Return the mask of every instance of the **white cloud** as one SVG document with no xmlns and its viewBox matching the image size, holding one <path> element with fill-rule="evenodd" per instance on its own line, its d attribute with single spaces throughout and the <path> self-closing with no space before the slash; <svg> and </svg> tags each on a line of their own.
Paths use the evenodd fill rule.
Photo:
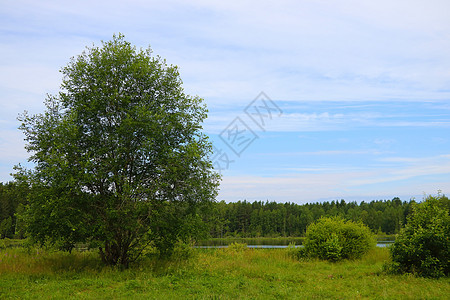
<svg viewBox="0 0 450 300">
<path fill-rule="evenodd" d="M 410 197 L 420 195 L 424 192 L 435 193 L 439 188 L 445 192 L 450 191 L 450 155 L 441 155 L 432 157 L 415 158 L 401 157 L 379 159 L 383 161 L 401 163 L 395 166 L 379 167 L 353 167 L 349 166 L 304 168 L 292 168 L 289 174 L 266 177 L 255 175 L 238 175 L 224 176 L 221 186 L 222 190 L 219 196 L 220 200 L 232 201 L 245 200 L 264 200 L 302 202 L 310 202 L 319 199 L 353 199 L 359 196 L 361 201 L 376 196 L 383 197 L 387 199 L 400 195 Z M 439 180 L 427 180 L 427 178 L 439 176 Z"/>
<path fill-rule="evenodd" d="M 1 23 L 3 28 L 16 34 L 7 38 L 8 43 L 16 43 L 21 34 L 28 43 L 28 48 L 47 59 L 56 55 L 65 59 L 80 52 L 83 46 L 102 39 L 109 39 L 114 32 L 122 31 L 141 46 L 153 45 L 156 53 L 168 58 L 169 62 L 180 65 L 188 90 L 214 101 L 238 101 L 249 97 L 263 89 L 274 97 L 299 100 L 306 99 L 338 100 L 356 99 L 421 98 L 425 97 L 441 99 L 450 95 L 436 90 L 445 88 L 450 81 L 448 48 L 450 44 L 448 34 L 450 28 L 445 13 L 448 4 L 444 2 L 427 3 L 378 1 L 374 4 L 346 1 L 329 2 L 291 1 L 272 2 L 262 1 L 217 2 L 203 1 L 176 1 L 160 2 L 130 1 L 125 4 L 117 1 L 77 2 L 60 5 L 55 2 L 16 1 L 5 7 L 4 13 L 11 17 Z M 60 51 L 62 44 L 73 48 L 70 54 Z M 26 43 L 22 42 L 19 47 L 26 50 Z M 66 60 L 60 61 L 58 68 Z"/>
<path fill-rule="evenodd" d="M 445 175 L 446 178 L 450 173 L 450 155 L 437 155 L 439 156 L 417 158 L 405 157 L 390 157 L 378 159 L 383 162 L 397 163 L 398 165 L 376 170 L 372 173 L 360 178 L 354 178 L 348 182 L 352 185 L 367 185 L 386 182 L 390 182 L 410 179 L 423 176 Z"/>
<path fill-rule="evenodd" d="M 0 131 L 3 141 L 0 145 L 2 166 L 25 157 L 15 118 L 23 109 L 39 113 L 46 93 L 57 93 L 61 78 L 58 70 L 87 46 L 109 40 L 113 33 L 123 32 L 128 40 L 139 47 L 151 45 L 155 53 L 167 59 L 168 63 L 178 65 L 188 93 L 204 97 L 211 110 L 206 131 L 219 134 L 261 90 L 274 99 L 289 101 L 281 117 L 273 120 L 265 129 L 269 131 L 289 132 L 345 130 L 360 127 L 447 128 L 450 91 L 450 24 L 448 20 L 449 2 L 445 0 L 417 1 L 288 1 L 183 1 L 179 0 L 159 1 L 77 1 L 67 2 L 18 0 L 3 3 L 0 18 Z M 358 186 L 397 182 L 409 178 L 444 174 L 448 165 L 445 157 L 436 157 L 420 161 L 385 159 L 384 164 L 400 164 L 401 169 L 343 169 L 340 175 L 324 167 L 315 174 L 266 177 L 225 178 L 222 192 L 234 199 L 249 185 L 253 194 L 265 198 L 282 194 L 293 200 L 299 191 L 316 199 L 314 194 L 326 197 L 338 194 L 367 194 L 377 192 L 373 190 L 358 190 Z M 393 99 L 401 101 L 442 101 L 429 104 L 436 109 L 439 105 L 443 112 L 439 117 L 434 109 L 426 119 L 421 113 L 401 112 L 402 107 L 391 105 Z M 336 101 L 343 102 L 341 111 L 322 108 L 315 111 L 301 110 L 302 101 Z M 379 155 L 376 150 L 304 151 L 312 155 Z M 380 111 L 369 100 L 385 103 L 390 112 Z M 377 146 L 390 146 L 390 139 L 373 140 Z M 314 168 L 297 168 L 293 166 L 291 171 L 303 172 Z M 443 137 L 433 138 L 445 142 Z"/>
<path fill-rule="evenodd" d="M 441 116 L 427 115 L 423 112 L 388 114 L 375 111 L 352 112 L 351 106 L 345 113 L 338 113 L 323 111 L 319 111 L 327 107 L 319 107 L 317 112 L 289 112 L 285 110 L 281 116 L 267 118 L 267 125 L 264 129 L 267 131 L 280 132 L 341 131 L 343 130 L 358 128 L 398 127 L 411 128 L 446 128 L 450 127 L 450 115 L 446 114 Z M 210 133 L 220 133 L 235 117 L 240 116 L 246 118 L 243 112 L 246 103 L 242 103 L 236 107 L 239 109 L 213 111 L 206 123 L 205 130 Z M 392 139 L 385 139 L 378 138 L 373 142 L 379 145 L 387 145 L 393 143 Z M 386 103 L 382 109 L 389 109 L 391 103 Z"/>
</svg>

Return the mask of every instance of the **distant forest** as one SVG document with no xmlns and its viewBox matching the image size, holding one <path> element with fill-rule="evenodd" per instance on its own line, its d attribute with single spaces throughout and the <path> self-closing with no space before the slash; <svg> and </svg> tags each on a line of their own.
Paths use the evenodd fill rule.
<svg viewBox="0 0 450 300">
<path fill-rule="evenodd" d="M 210 237 L 274 237 L 303 236 L 308 225 L 323 216 L 340 216 L 349 220 L 360 221 L 367 225 L 374 233 L 396 234 L 406 222 L 413 201 L 401 201 L 398 197 L 391 200 L 382 200 L 367 202 L 346 202 L 345 200 L 306 204 L 282 203 L 263 201 L 248 202 L 242 201 L 227 203 L 223 201 L 213 203 L 211 208 L 206 212 L 203 218 L 209 226 Z M 23 238 L 25 234 L 25 229 L 16 214 L 23 210 L 26 204 L 27 189 L 19 186 L 13 182 L 5 183 L 0 183 L 0 238 Z"/>
<path fill-rule="evenodd" d="M 406 218 L 410 211 L 413 200 L 407 202 L 395 197 L 393 200 L 372 201 L 368 203 L 363 201 L 361 203 L 353 202 L 348 203 L 344 200 L 309 204 L 282 203 L 257 201 L 253 202 L 239 201 L 234 203 L 218 202 L 214 204 L 214 211 L 210 213 L 207 220 L 211 225 L 210 233 L 212 237 L 256 237 L 303 236 L 308 225 L 323 216 L 340 216 L 345 219 L 364 222 L 374 233 L 397 234 L 406 222 Z"/>
</svg>

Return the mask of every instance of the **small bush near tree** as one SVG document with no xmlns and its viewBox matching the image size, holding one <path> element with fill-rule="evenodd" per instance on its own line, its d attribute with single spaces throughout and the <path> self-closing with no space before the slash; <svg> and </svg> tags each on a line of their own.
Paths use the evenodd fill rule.
<svg viewBox="0 0 450 300">
<path fill-rule="evenodd" d="M 421 203 L 413 205 L 412 213 L 408 218 L 408 222 L 406 226 L 397 237 L 395 242 L 390 249 L 392 260 L 391 264 L 385 266 L 387 270 L 394 273 L 412 273 L 419 276 L 436 278 L 449 275 L 450 271 L 450 208 L 450 200 L 444 195 L 437 194 L 439 196 L 429 196 Z"/>
<path fill-rule="evenodd" d="M 339 217 L 324 217 L 307 227 L 306 238 L 304 243 L 305 247 L 304 251 L 306 255 L 324 260 L 337 261 L 344 259 L 356 259 L 362 256 L 375 246 L 375 239 L 369 228 L 363 224 L 345 220 Z"/>
</svg>

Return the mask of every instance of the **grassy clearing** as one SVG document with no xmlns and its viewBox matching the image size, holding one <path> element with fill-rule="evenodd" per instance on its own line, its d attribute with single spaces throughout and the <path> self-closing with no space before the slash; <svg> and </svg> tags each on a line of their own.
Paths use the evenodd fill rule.
<svg viewBox="0 0 450 300">
<path fill-rule="evenodd" d="M 377 248 L 360 260 L 331 263 L 316 260 L 296 261 L 288 255 L 288 249 L 248 249 L 237 247 L 231 247 L 224 249 L 195 249 L 191 258 L 186 260 L 163 261 L 154 259 L 148 259 L 125 270 L 102 266 L 94 252 L 76 252 L 72 254 L 34 250 L 28 251 L 22 248 L 4 249 L 0 251 L 0 299 L 18 298 L 23 299 L 99 299 L 122 298 L 145 299 L 207 299 L 214 298 L 221 299 L 242 298 L 265 299 L 326 299 L 447 299 L 450 292 L 450 278 L 436 280 L 403 276 L 386 275 L 381 271 L 383 263 L 389 259 L 388 250 L 383 248 Z"/>
</svg>

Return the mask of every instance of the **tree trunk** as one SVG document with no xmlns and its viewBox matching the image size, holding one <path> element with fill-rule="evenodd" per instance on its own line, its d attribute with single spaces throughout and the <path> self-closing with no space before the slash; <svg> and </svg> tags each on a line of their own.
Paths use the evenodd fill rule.
<svg viewBox="0 0 450 300">
<path fill-rule="evenodd" d="M 105 244 L 105 248 L 99 247 L 100 256 L 103 262 L 108 265 L 119 265 L 125 268 L 129 268 L 129 260 L 128 251 L 129 245 L 125 245 L 121 243 L 111 242 L 107 241 Z"/>
</svg>

